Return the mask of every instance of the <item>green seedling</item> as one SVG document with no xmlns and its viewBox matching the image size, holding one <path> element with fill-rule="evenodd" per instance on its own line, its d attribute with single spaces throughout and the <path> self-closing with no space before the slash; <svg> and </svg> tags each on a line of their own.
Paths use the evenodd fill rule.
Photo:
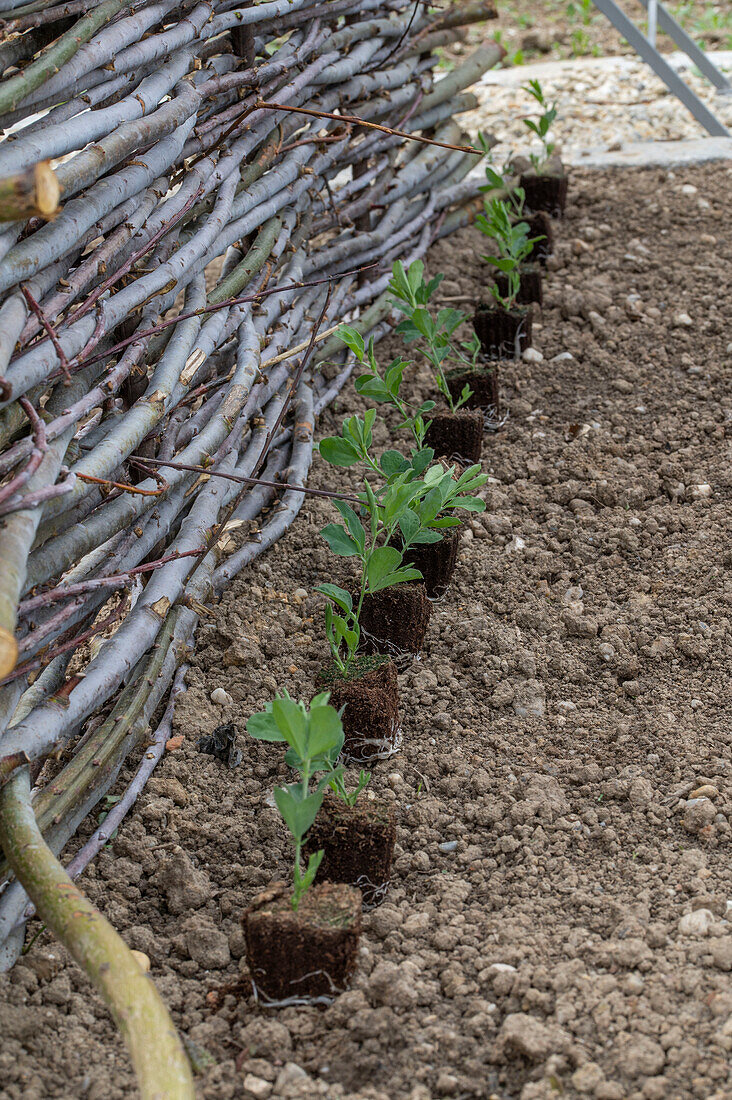
<svg viewBox="0 0 732 1100">
<path fill-rule="evenodd" d="M 522 89 L 533 97 L 542 109 L 542 113 L 537 121 L 527 118 L 523 120 L 527 128 L 541 140 L 543 149 L 541 154 L 531 154 L 530 156 L 533 167 L 538 174 L 544 171 L 553 154 L 556 147 L 554 143 L 549 140 L 549 133 L 557 115 L 557 107 L 556 102 L 550 106 L 544 95 L 541 85 L 538 80 L 532 79 Z"/>
<path fill-rule="evenodd" d="M 411 364 L 399 357 L 391 362 L 382 378 L 375 355 L 373 337 L 366 346 L 357 330 L 347 325 L 342 325 L 335 334 L 349 347 L 366 371 L 356 379 L 355 386 L 358 393 L 379 403 L 388 403 L 398 411 L 402 418 L 399 429 L 406 428 L 411 432 L 419 450 L 423 449 L 425 436 L 431 422 L 424 417 L 436 406 L 434 401 L 426 401 L 417 406 L 410 404 L 401 394 L 404 370 Z"/>
<path fill-rule="evenodd" d="M 401 583 L 423 579 L 419 571 L 402 563 L 410 546 L 441 541 L 443 529 L 459 524 L 455 510 L 482 511 L 486 504 L 472 495 L 486 480 L 478 465 L 471 466 L 457 479 L 454 467 L 446 468 L 439 463 L 429 466 L 434 453 L 430 447 L 412 451 L 411 460 L 395 450 L 384 451 L 378 463 L 370 453 L 376 410 L 369 409 L 363 419 L 353 416 L 343 422 L 341 435 L 322 440 L 318 447 L 321 456 L 335 467 L 349 467 L 361 462 L 383 483 L 376 492 L 365 475 L 358 498 L 360 514 L 347 501 L 334 499 L 333 503 L 344 522 L 328 524 L 321 532 L 332 551 L 340 557 L 357 559 L 359 567 L 356 595 L 328 581 L 315 589 L 328 597 L 325 613 L 326 634 L 335 666 L 342 675 L 346 674 L 357 653 L 361 638 L 360 618 L 365 597 Z"/>
<path fill-rule="evenodd" d="M 507 293 L 502 295 L 496 283 L 491 288 L 491 292 L 498 305 L 509 312 L 515 307 L 520 289 L 521 267 L 531 254 L 535 244 L 545 238 L 543 236 L 529 237 L 529 226 L 524 222 L 514 222 L 511 211 L 507 203 L 495 199 L 485 204 L 486 213 L 477 217 L 478 228 L 487 236 L 493 239 L 498 248 L 498 256 L 484 255 L 483 259 L 505 275 L 507 279 Z"/>
<path fill-rule="evenodd" d="M 477 337 L 458 346 L 455 337 L 456 330 L 467 317 L 461 310 L 450 308 L 439 309 L 434 317 L 427 306 L 444 277 L 441 273 L 427 282 L 424 278 L 424 266 L 422 261 L 415 261 L 406 269 L 398 260 L 393 267 L 389 289 L 394 296 L 393 305 L 406 317 L 395 329 L 409 343 L 420 341 L 419 347 L 432 368 L 437 387 L 453 413 L 467 402 L 473 391 L 466 385 L 457 399 L 452 398 L 444 372 L 451 367 L 475 367 L 480 350 L 480 345 Z"/>
<path fill-rule="evenodd" d="M 361 769 L 355 789 L 350 792 L 346 788 L 342 769 L 335 769 L 328 781 L 329 788 L 349 807 L 354 807 L 360 794 L 370 782 L 371 774 Z"/>
<path fill-rule="evenodd" d="M 247 732 L 255 739 L 289 745 L 284 761 L 299 773 L 299 782 L 273 789 L 277 807 L 294 840 L 295 850 L 291 904 L 296 911 L 303 896 L 312 884 L 323 857 L 323 850 L 311 854 L 304 873 L 301 864 L 302 843 L 322 804 L 326 788 L 334 781 L 337 773 L 342 783 L 342 772 L 334 766 L 345 740 L 340 714 L 329 703 L 329 693 L 322 693 L 313 698 L 309 708 L 302 702 L 294 700 L 286 693 L 267 704 L 264 711 L 251 716 L 247 723 Z M 311 779 L 324 772 L 314 789 L 310 789 Z"/>
</svg>

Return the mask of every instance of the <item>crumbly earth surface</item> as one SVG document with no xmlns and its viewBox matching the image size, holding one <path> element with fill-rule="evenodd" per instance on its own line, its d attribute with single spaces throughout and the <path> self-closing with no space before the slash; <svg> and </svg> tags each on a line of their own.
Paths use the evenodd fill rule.
<svg viewBox="0 0 732 1100">
<path fill-rule="evenodd" d="M 527 1100 L 589 1097 L 598 1100 L 727 1100 L 732 1094 L 732 963 L 730 817 L 732 813 L 730 663 L 732 636 L 730 294 L 732 167 L 720 165 L 674 172 L 575 173 L 534 341 L 543 359 L 504 364 L 501 383 L 508 420 L 484 445 L 487 511 L 466 526 L 452 590 L 434 607 L 424 655 L 401 674 L 404 741 L 400 754 L 374 768 L 372 791 L 396 804 L 399 824 L 393 883 L 384 905 L 365 916 L 359 969 L 354 985 L 328 1008 L 261 1009 L 250 999 L 240 918 L 254 894 L 289 871 L 292 850 L 269 796 L 286 774 L 279 748 L 246 739 L 247 717 L 281 688 L 307 696 L 327 655 L 317 583 L 346 575 L 317 533 L 332 516 L 327 501 L 309 498 L 289 534 L 233 585 L 200 635 L 175 725 L 183 745 L 166 755 L 131 817 L 82 882 L 129 944 L 150 956 L 153 978 L 194 1050 L 201 1097 L 314 1097 L 395 1100 L 450 1096 Z M 3 1098 L 116 1100 L 137 1095 L 128 1060 L 106 1014 L 78 970 L 44 931 L 10 974 L 0 976 L 0 1094 Z M 471 228 L 431 249 L 429 270 L 446 272 L 443 297 L 481 296 L 486 284 L 481 235 Z M 237 724 L 243 761 L 233 770 L 196 750 L 197 738 L 227 720 Z M 319 427 L 332 433 L 342 415 L 360 407 L 351 387 Z M 427 396 L 430 382 L 421 367 L 413 371 L 415 395 Z M 312 482 L 330 484 L 334 476 L 316 457 Z M 394 337 L 380 347 L 382 362 L 400 349 Z M 232 703 L 215 706 L 210 693 L 222 686 Z"/>
</svg>

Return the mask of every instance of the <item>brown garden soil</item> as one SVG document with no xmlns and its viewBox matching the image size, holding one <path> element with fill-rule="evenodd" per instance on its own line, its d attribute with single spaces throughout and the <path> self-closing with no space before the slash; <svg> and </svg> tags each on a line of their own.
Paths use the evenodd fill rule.
<svg viewBox="0 0 732 1100">
<path fill-rule="evenodd" d="M 292 849 L 271 801 L 271 789 L 287 775 L 278 747 L 246 739 L 244 722 L 278 690 L 308 696 L 326 656 L 319 581 L 347 579 L 347 562 L 334 562 L 317 532 L 332 515 L 326 501 L 309 499 L 287 537 L 235 582 L 202 630 L 174 725 L 183 745 L 166 755 L 131 817 L 81 881 L 130 945 L 150 955 L 153 978 L 194 1050 L 203 1098 L 287 1097 L 416 1100 L 445 1096 L 532 1100 L 589 1097 L 598 1100 L 728 1100 L 732 1094 L 732 932 L 729 919 L 732 709 L 728 673 L 732 654 L 732 392 L 729 303 L 732 262 L 732 167 L 718 165 L 675 172 L 574 173 L 534 340 L 544 360 L 503 365 L 502 390 L 508 422 L 485 441 L 486 513 L 466 523 L 457 570 L 447 597 L 434 606 L 424 654 L 400 675 L 404 740 L 401 753 L 374 768 L 372 792 L 396 805 L 399 823 L 391 889 L 382 907 L 364 915 L 359 967 L 351 989 L 329 1006 L 263 1010 L 250 997 L 240 916 L 258 892 L 289 873 Z M 0 976 L 0 1089 L 3 1098 L 115 1100 L 136 1095 L 128 1060 L 106 1014 L 80 974 L 45 931 L 10 974 Z M 447 271 L 444 295 L 483 295 L 480 236 L 471 228 L 433 247 L 429 272 Z M 227 720 L 237 725 L 243 760 L 234 770 L 196 750 L 196 739 Z M 319 428 L 333 432 L 343 414 L 361 407 L 351 388 Z M 216 686 L 230 691 L 234 703 L 218 707 L 209 700 Z M 312 481 L 325 485 L 333 476 L 316 457 Z M 428 377 L 419 369 L 414 394 L 428 396 Z M 392 338 L 379 348 L 382 362 L 400 349 Z"/>
</svg>

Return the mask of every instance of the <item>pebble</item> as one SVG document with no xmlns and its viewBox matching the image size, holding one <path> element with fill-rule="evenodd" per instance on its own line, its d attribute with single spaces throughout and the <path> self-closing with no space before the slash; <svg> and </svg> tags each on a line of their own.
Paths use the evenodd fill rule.
<svg viewBox="0 0 732 1100">
<path fill-rule="evenodd" d="M 216 687 L 211 693 L 211 701 L 217 705 L 224 706 L 233 704 L 233 699 L 231 695 L 221 687 Z"/>
<path fill-rule="evenodd" d="M 302 604 L 308 597 L 308 592 L 303 588 L 299 588 L 294 591 L 293 595 L 292 600 L 295 604 Z"/>
<path fill-rule="evenodd" d="M 571 352 L 566 351 L 562 352 L 551 358 L 550 363 L 559 362 L 563 361 L 572 360 L 574 357 Z M 732 344 L 730 344 L 728 348 L 728 352 L 732 352 Z"/>
<path fill-rule="evenodd" d="M 458 844 L 458 840 L 443 842 L 438 845 L 440 851 L 444 853 L 450 853 L 456 851 Z"/>
<path fill-rule="evenodd" d="M 689 492 L 693 499 L 705 499 L 712 496 L 712 488 L 710 484 L 706 483 L 702 483 L 696 485 L 690 486 Z"/>
<path fill-rule="evenodd" d="M 705 798 L 712 799 L 719 796 L 719 791 L 716 786 L 709 784 L 703 784 L 689 794 L 689 800 L 700 798 Z"/>
<path fill-rule="evenodd" d="M 144 953 L 138 950 L 132 949 L 131 953 L 133 957 L 144 972 L 149 972 L 151 968 L 151 963 L 149 957 Z"/>
<path fill-rule="evenodd" d="M 715 806 L 709 798 L 688 799 L 685 806 L 682 819 L 683 826 L 687 832 L 694 833 L 698 832 L 713 822 L 716 812 Z"/>
<path fill-rule="evenodd" d="M 673 317 L 673 327 L 689 327 L 693 325 L 693 321 L 687 312 L 681 311 L 682 312 L 675 313 Z"/>
<path fill-rule="evenodd" d="M 683 184 L 679 189 L 681 193 L 688 195 L 692 195 L 697 194 L 697 187 L 691 184 Z"/>
<path fill-rule="evenodd" d="M 680 935 L 687 936 L 703 937 L 707 936 L 715 920 L 714 914 L 708 909 L 701 908 L 696 910 L 681 917 L 679 921 L 678 930 Z"/>
<path fill-rule="evenodd" d="M 544 357 L 542 353 L 537 349 L 532 347 L 528 347 L 523 351 L 522 356 L 523 361 L 528 362 L 537 363 L 543 361 Z"/>
<path fill-rule="evenodd" d="M 245 1075 L 243 1082 L 243 1087 L 246 1094 L 256 1098 L 266 1098 L 271 1094 L 273 1085 L 265 1079 L 249 1073 Z"/>
</svg>

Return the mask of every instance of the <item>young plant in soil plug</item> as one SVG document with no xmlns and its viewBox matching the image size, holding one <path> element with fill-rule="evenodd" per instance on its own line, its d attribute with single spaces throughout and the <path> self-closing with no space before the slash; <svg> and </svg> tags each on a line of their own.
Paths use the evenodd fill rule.
<svg viewBox="0 0 732 1100">
<path fill-rule="evenodd" d="M 439 458 L 443 456 L 462 462 L 478 462 L 482 450 L 483 420 L 479 413 L 468 411 L 468 406 L 473 404 L 474 391 L 465 379 L 475 369 L 479 348 L 477 339 L 460 349 L 453 339 L 456 328 L 467 318 L 461 310 L 443 309 L 433 318 L 428 307 L 431 298 L 445 276 L 438 275 L 426 283 L 424 277 L 424 264 L 415 260 L 406 270 L 400 261 L 394 264 L 389 288 L 394 296 L 393 304 L 405 317 L 396 330 L 408 343 L 416 342 L 430 365 L 436 385 L 448 408 L 433 410 L 430 423 L 425 435 L 425 441 Z"/>
<path fill-rule="evenodd" d="M 523 187 L 508 189 L 508 195 L 504 202 L 515 230 L 521 226 L 530 240 L 528 249 L 519 267 L 519 284 L 515 302 L 519 305 L 543 304 L 543 286 L 541 263 L 533 259 L 536 247 L 544 238 L 543 234 L 533 238 L 529 226 L 523 217 L 524 197 Z M 493 202 L 502 201 L 495 198 L 484 200 L 485 213 L 477 217 L 478 229 L 487 236 L 491 236 L 490 222 Z M 509 275 L 499 270 L 495 282 L 500 296 L 505 298 L 509 292 Z M 498 180 L 503 182 L 503 178 L 489 166 L 486 170 L 486 176 L 490 183 Z M 495 191 L 494 187 L 488 186 L 480 190 Z M 495 257 L 482 257 L 491 262 Z"/>
<path fill-rule="evenodd" d="M 527 117 L 523 123 L 540 140 L 542 147 L 541 154 L 531 154 L 531 169 L 521 175 L 520 183 L 525 192 L 526 203 L 531 211 L 544 211 L 554 217 L 562 217 L 566 206 L 568 187 L 568 177 L 560 158 L 556 153 L 556 146 L 550 139 L 550 131 L 557 114 L 556 103 L 549 105 L 539 81 L 531 80 L 523 89 L 532 96 L 542 110 L 537 122 Z"/>
<path fill-rule="evenodd" d="M 343 716 L 346 738 L 344 757 L 347 761 L 361 762 L 388 757 L 398 750 L 401 739 L 396 668 L 392 657 L 416 654 L 422 647 L 431 609 L 418 569 L 403 566 L 403 551 L 390 544 L 406 506 L 422 489 L 421 482 L 414 482 L 411 468 L 400 477 L 382 488 L 379 500 L 366 479 L 360 500 L 366 519 L 365 527 L 356 511 L 344 501 L 333 501 L 345 524 L 328 524 L 321 533 L 334 553 L 343 558 L 355 558 L 359 569 L 351 590 L 327 582 L 316 589 L 328 597 L 325 613 L 325 627 L 332 658 L 331 667 L 320 675 L 321 683 L 332 692 L 334 705 L 346 707 Z M 320 441 L 321 454 L 335 465 L 352 465 L 355 457 L 327 444 L 348 442 L 346 436 L 340 439 Z M 353 427 L 353 418 L 344 424 L 344 432 Z M 360 422 L 355 430 L 361 432 L 364 422 Z"/>
<path fill-rule="evenodd" d="M 389 404 L 402 416 L 402 422 L 397 425 L 397 430 L 408 429 L 413 437 L 418 452 L 422 452 L 431 421 L 425 417 L 435 408 L 435 402 L 430 400 L 422 402 L 419 406 L 411 404 L 401 393 L 404 371 L 411 363 L 398 357 L 390 363 L 382 379 L 375 354 L 373 337 L 366 346 L 358 330 L 346 325 L 341 325 L 336 334 L 351 350 L 365 372 L 356 379 L 355 388 L 359 394 L 376 402 Z M 435 455 L 431 450 L 429 459 Z"/>
<path fill-rule="evenodd" d="M 322 805 L 333 763 L 343 747 L 344 733 L 339 713 L 329 703 L 328 693 L 317 694 L 309 708 L 285 694 L 248 719 L 247 731 L 255 739 L 288 744 L 285 762 L 299 773 L 299 781 L 274 790 L 275 803 L 293 838 L 295 850 L 293 884 L 277 883 L 256 897 L 243 916 L 248 963 L 256 996 L 275 1004 L 326 1003 L 345 988 L 355 968 L 361 924 L 361 896 L 358 890 L 348 885 L 326 883 L 312 886 L 324 851 L 310 851 L 304 873 L 301 864 L 302 844 Z M 324 771 L 324 775 L 311 790 L 311 780 Z"/>
<path fill-rule="evenodd" d="M 486 204 L 488 208 L 490 200 L 504 198 L 510 207 L 512 222 L 526 222 L 529 237 L 535 241 L 531 251 L 524 262 L 523 281 L 527 286 L 521 290 L 519 300 L 523 304 L 535 301 L 542 305 L 542 294 L 541 281 L 536 285 L 537 274 L 532 274 L 527 277 L 527 272 L 532 272 L 536 265 L 546 266 L 547 257 L 553 253 L 553 232 L 551 219 L 545 211 L 538 211 L 530 215 L 525 208 L 525 192 L 523 187 L 515 184 L 515 177 L 510 174 L 502 174 L 489 162 L 485 169 L 487 184 L 478 189 L 490 197 Z M 528 281 L 533 278 L 533 285 Z"/>
<path fill-rule="evenodd" d="M 468 477 L 461 480 L 458 489 L 451 471 L 442 473 L 440 490 L 436 484 L 427 490 L 427 499 L 414 509 L 421 526 L 412 537 L 407 555 L 411 564 L 421 572 L 429 599 L 438 599 L 445 594 L 456 565 L 459 542 L 458 520 L 451 520 L 452 530 L 441 531 L 437 522 L 454 510 L 452 501 L 473 491 L 487 480 L 479 472 L 479 467 L 474 464 Z M 415 477 L 424 477 L 426 467 L 434 456 L 433 449 L 424 447 L 425 437 L 431 423 L 423 418 L 435 405 L 428 400 L 418 407 L 410 406 L 401 395 L 404 368 L 409 364 L 400 359 L 394 360 L 382 378 L 375 357 L 373 339 L 367 348 L 356 331 L 343 325 L 338 334 L 350 347 L 366 371 L 356 379 L 355 388 L 360 394 L 377 402 L 390 404 L 403 417 L 399 428 L 408 428 L 416 445 L 409 461 L 397 451 L 388 451 L 382 455 L 380 466 L 388 480 L 405 473 L 411 464 Z M 483 510 L 484 502 L 472 500 L 468 510 Z M 437 512 L 428 517 L 428 510 L 435 498 L 440 503 Z M 403 535 L 399 534 L 394 544 L 406 552 Z M 482 426 L 478 443 L 482 443 Z M 400 523 L 400 531 L 404 524 L 404 518 Z"/>
<path fill-rule="evenodd" d="M 501 285 L 495 282 L 491 290 L 495 305 L 481 304 L 477 307 L 473 323 L 483 351 L 490 359 L 519 358 L 525 348 L 531 346 L 532 330 L 532 307 L 519 305 L 518 300 L 521 283 L 521 266 L 528 256 L 535 242 L 529 237 L 526 222 L 513 223 L 507 203 L 494 199 L 486 208 L 486 214 L 477 218 L 480 230 L 494 241 L 498 249 L 498 256 L 484 255 L 484 259 L 504 276 L 505 282 Z"/>
<path fill-rule="evenodd" d="M 460 535 L 460 518 L 456 513 L 460 512 L 477 513 L 485 510 L 485 502 L 476 496 L 477 490 L 487 482 L 487 475 L 482 473 L 479 464 L 474 464 L 458 475 L 454 467 L 446 469 L 438 465 L 427 470 L 423 479 L 428 488 L 425 493 L 416 498 L 399 523 L 399 543 L 403 550 L 405 559 L 422 573 L 428 597 L 433 600 L 442 598 L 447 591 L 457 563 Z M 397 463 L 396 452 L 391 452 L 388 462 Z M 381 461 L 387 461 L 386 454 Z"/>
</svg>

